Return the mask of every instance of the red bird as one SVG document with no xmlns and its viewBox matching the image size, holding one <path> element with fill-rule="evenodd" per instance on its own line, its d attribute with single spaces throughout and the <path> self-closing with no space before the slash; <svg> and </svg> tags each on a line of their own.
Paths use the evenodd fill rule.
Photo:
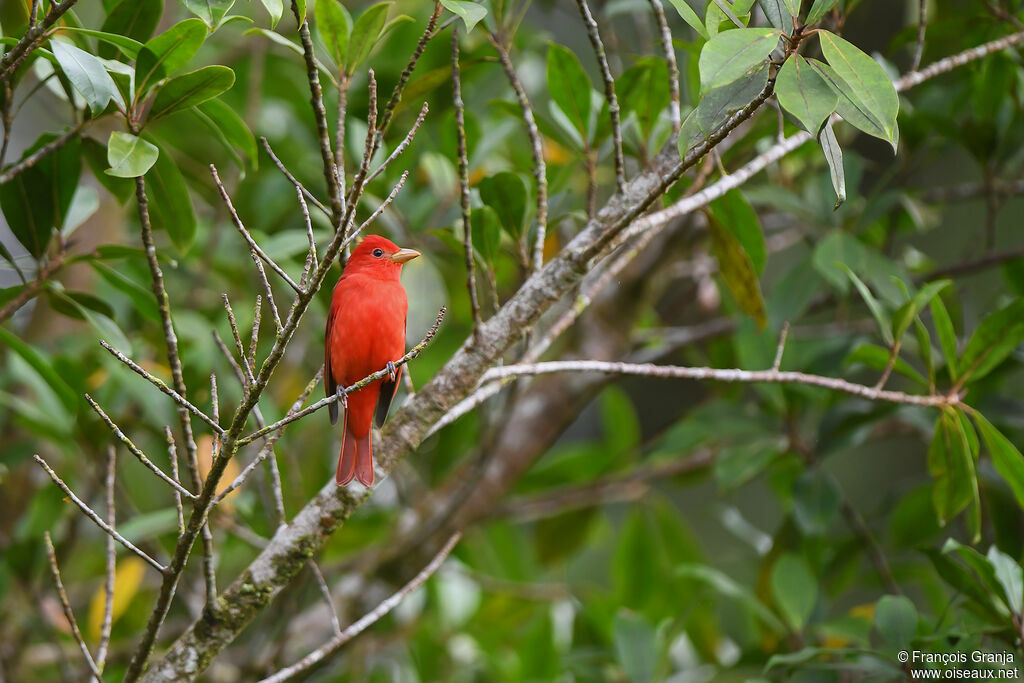
<svg viewBox="0 0 1024 683">
<path fill-rule="evenodd" d="M 370 235 L 363 239 L 353 251 L 334 289 L 327 322 L 325 340 L 325 389 L 328 397 L 337 393 L 342 400 L 347 400 L 341 450 L 336 476 L 337 485 L 347 485 L 354 477 L 365 486 L 372 486 L 374 479 L 371 431 L 375 408 L 378 426 L 384 422 L 403 370 L 393 364 L 405 354 L 407 295 L 400 281 L 402 265 L 420 255 L 418 251 L 400 248 L 382 236 Z M 385 367 L 391 368 L 391 376 L 373 382 L 345 397 L 340 394 L 342 389 Z M 338 402 L 329 405 L 331 424 L 338 418 Z"/>
</svg>

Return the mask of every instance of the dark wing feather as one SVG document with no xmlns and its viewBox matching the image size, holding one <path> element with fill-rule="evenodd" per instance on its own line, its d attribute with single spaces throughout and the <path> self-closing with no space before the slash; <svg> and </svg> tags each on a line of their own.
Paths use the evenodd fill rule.
<svg viewBox="0 0 1024 683">
<path fill-rule="evenodd" d="M 377 403 L 375 417 L 377 426 L 381 427 L 386 419 L 393 399 L 400 381 L 403 367 L 398 367 L 395 374 L 395 381 L 392 381 L 388 378 L 381 379 L 380 392 Z"/>
<path fill-rule="evenodd" d="M 324 376 L 325 392 L 328 398 L 332 397 L 336 392 L 337 386 L 333 376 L 331 362 L 331 333 L 335 315 L 333 305 L 330 309 L 326 325 L 325 344 Z M 330 422 L 333 426 L 338 418 L 339 411 L 338 402 L 334 402 L 328 405 Z"/>
</svg>

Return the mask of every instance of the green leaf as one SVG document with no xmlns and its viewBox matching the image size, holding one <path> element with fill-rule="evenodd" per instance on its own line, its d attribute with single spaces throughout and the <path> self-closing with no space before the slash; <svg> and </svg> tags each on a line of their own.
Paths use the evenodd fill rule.
<svg viewBox="0 0 1024 683">
<path fill-rule="evenodd" d="M 1024 606 L 1024 577 L 1021 566 L 1011 557 L 1000 551 L 994 544 L 989 549 L 986 557 L 994 572 L 995 576 L 1006 595 L 1011 612 L 1020 615 Z"/>
<path fill-rule="evenodd" d="M 1004 308 L 986 317 L 980 324 L 968 342 L 958 364 L 961 383 L 966 382 L 975 382 L 993 370 L 1024 341 L 1024 298 L 1016 300 Z"/>
<path fill-rule="evenodd" d="M 763 91 L 767 82 L 769 69 L 767 62 L 754 67 L 743 76 L 726 85 L 712 90 L 703 96 L 696 107 L 683 122 L 677 142 L 680 155 L 685 158 L 686 153 L 696 139 L 708 137 L 735 112 L 748 104 Z"/>
<path fill-rule="evenodd" d="M 211 99 L 199 105 L 196 109 L 204 115 L 219 131 L 230 145 L 242 151 L 247 156 L 252 167 L 256 168 L 258 164 L 258 151 L 255 137 L 242 118 L 229 106 L 218 99 Z"/>
<path fill-rule="evenodd" d="M 235 79 L 234 71 L 225 66 L 213 65 L 201 68 L 170 79 L 160 88 L 149 114 L 149 119 L 153 120 L 181 110 L 196 106 L 221 94 L 231 88 Z"/>
<path fill-rule="evenodd" d="M 818 21 L 839 2 L 837 0 L 815 0 L 809 12 L 805 21 L 806 24 L 813 24 Z"/>
<path fill-rule="evenodd" d="M 476 3 L 463 0 L 440 0 L 444 7 L 458 16 L 463 20 L 467 33 L 473 29 L 477 23 L 483 19 L 487 14 L 487 10 L 482 6 Z"/>
<path fill-rule="evenodd" d="M 144 317 L 154 322 L 159 322 L 159 314 L 155 296 L 152 291 L 131 279 L 119 271 L 97 260 L 90 260 L 89 265 L 107 282 L 116 289 L 124 294 L 134 304 L 134 309 Z"/>
<path fill-rule="evenodd" d="M 899 108 L 899 99 L 892 82 L 882 67 L 873 59 L 849 42 L 830 32 L 822 30 L 818 34 L 823 53 L 832 68 L 843 84 L 842 92 L 853 102 L 862 105 L 873 120 L 877 121 L 885 132 L 885 138 L 895 146 L 896 138 L 896 120 Z"/>
<path fill-rule="evenodd" d="M 933 320 L 951 380 L 956 381 L 957 377 L 957 343 L 954 328 L 942 298 L 936 297 L 929 302 Z"/>
<path fill-rule="evenodd" d="M 959 543 L 954 538 L 948 538 L 941 551 L 948 555 L 954 553 L 967 565 L 973 573 L 976 580 L 989 596 L 993 596 L 999 599 L 998 607 L 1000 612 L 1004 614 L 1010 614 L 1010 601 L 1004 590 L 1002 585 L 997 576 L 994 565 L 987 558 L 971 547 Z"/>
<path fill-rule="evenodd" d="M 160 149 L 160 153 L 156 163 L 146 175 L 146 191 L 149 201 L 151 218 L 154 228 L 166 231 L 180 253 L 186 252 L 194 240 L 197 224 L 190 197 L 183 176 L 172 158 L 164 149 Z"/>
<path fill-rule="evenodd" d="M 480 197 L 484 204 L 493 209 L 501 224 L 516 240 L 522 233 L 525 221 L 527 200 L 527 189 L 521 177 L 514 173 L 505 171 L 482 179 L 478 185 Z"/>
<path fill-rule="evenodd" d="M 156 146 L 134 135 L 121 132 L 113 132 L 110 136 L 107 149 L 107 159 L 110 166 L 106 173 L 115 177 L 132 178 L 143 175 L 154 165 L 160 152 Z"/>
<path fill-rule="evenodd" d="M 51 40 L 51 47 L 55 58 L 68 79 L 85 100 L 94 116 L 99 115 L 111 100 L 123 107 L 124 102 L 113 80 L 100 60 L 91 54 L 65 42 Z"/>
<path fill-rule="evenodd" d="M 840 509 L 840 493 L 832 477 L 819 469 L 805 471 L 796 481 L 793 486 L 792 497 L 794 519 L 804 534 L 814 536 L 823 536 L 837 517 Z"/>
<path fill-rule="evenodd" d="M 148 41 L 143 47 L 139 54 L 136 66 L 136 92 L 140 95 L 145 94 L 156 82 L 173 73 L 188 63 L 201 47 L 208 33 L 206 25 L 199 19 L 192 18 L 179 22 L 164 32 Z"/>
<path fill-rule="evenodd" d="M 379 39 L 385 26 L 387 14 L 391 3 L 383 2 L 371 6 L 362 13 L 354 23 L 349 42 L 345 63 L 348 75 L 352 75 L 360 64 L 367 58 Z"/>
<path fill-rule="evenodd" d="M 842 270 L 853 284 L 864 301 L 879 327 L 881 334 L 887 345 L 891 347 L 894 342 L 891 332 L 891 324 L 885 311 L 866 285 L 854 272 L 849 266 L 842 262 L 836 262 L 835 265 Z"/>
<path fill-rule="evenodd" d="M 318 0 L 313 11 L 317 28 L 323 41 L 336 64 L 342 69 L 345 65 L 344 60 L 347 55 L 348 47 L 353 25 L 351 17 L 347 9 L 337 0 Z"/>
<path fill-rule="evenodd" d="M 941 290 L 952 284 L 951 280 L 945 279 L 927 283 L 894 317 L 892 323 L 894 339 L 898 341 L 921 312 Z"/>
<path fill-rule="evenodd" d="M 874 625 L 881 638 L 884 645 L 887 649 L 902 650 L 906 648 L 916 636 L 918 615 L 914 604 L 904 596 L 885 595 L 877 602 L 874 615 Z"/>
<path fill-rule="evenodd" d="M 668 106 L 670 101 L 668 69 L 664 60 L 652 57 L 638 59 L 636 63 L 624 72 L 616 82 L 616 89 L 618 100 L 622 108 L 623 120 L 631 114 L 635 115 L 641 131 L 645 137 L 649 136 L 660 115 Z"/>
<path fill-rule="evenodd" d="M 801 55 L 795 53 L 784 63 L 777 76 L 775 92 L 781 105 L 800 122 L 804 129 L 816 136 L 825 121 L 835 109 L 839 98 L 832 89 Z"/>
<path fill-rule="evenodd" d="M 710 203 L 710 209 L 718 220 L 738 241 L 749 258 L 757 275 L 762 273 L 766 259 L 766 250 L 763 232 L 757 214 L 739 190 L 734 189 Z"/>
<path fill-rule="evenodd" d="M 107 151 L 106 146 L 92 138 L 88 137 L 83 140 L 82 148 L 83 155 L 95 178 L 122 204 L 134 195 L 135 185 L 133 181 L 127 179 L 114 177 L 104 173 L 109 167 L 107 159 Z"/>
<path fill-rule="evenodd" d="M 721 276 L 740 308 L 754 319 L 759 329 L 763 329 L 766 324 L 765 306 L 758 277 L 750 258 L 734 235 L 720 223 L 714 214 L 710 214 L 709 224 L 712 248 L 718 262 Z"/>
<path fill-rule="evenodd" d="M 471 216 L 471 231 L 473 246 L 488 264 L 492 263 L 500 245 L 501 235 L 501 223 L 495 212 L 489 205 L 473 209 Z"/>
<path fill-rule="evenodd" d="M 1024 457 L 1015 445 L 978 412 L 974 411 L 972 415 L 975 422 L 996 469 L 1011 489 L 1019 505 L 1024 508 Z"/>
<path fill-rule="evenodd" d="M 969 446 L 963 433 L 959 421 L 951 411 L 943 411 L 938 419 L 927 457 L 929 473 L 933 476 L 933 504 L 939 520 L 942 525 L 974 501 L 977 495 L 977 477 L 973 459 L 969 451 Z"/>
<path fill-rule="evenodd" d="M 932 352 L 932 344 L 929 332 L 918 316 L 914 321 L 916 339 L 921 360 L 925 367 L 928 378 L 928 386 L 934 389 L 935 381 L 935 375 Z"/>
<path fill-rule="evenodd" d="M 701 90 L 706 92 L 714 88 L 728 84 L 743 76 L 753 67 L 765 61 L 777 44 L 781 35 L 778 30 L 763 28 L 746 28 L 722 32 L 705 44 L 700 54 L 699 63 Z"/>
<path fill-rule="evenodd" d="M 59 30 L 71 33 L 75 33 L 84 35 L 98 39 L 98 40 L 115 47 L 124 55 L 130 59 L 136 58 L 143 45 L 138 41 L 122 35 L 102 31 L 70 26 L 62 26 Z"/>
<path fill-rule="evenodd" d="M 212 29 L 218 25 L 233 5 L 235 0 L 180 0 L 181 3 L 191 12 L 198 17 L 208 26 Z"/>
<path fill-rule="evenodd" d="M 831 181 L 836 195 L 836 199 L 833 210 L 837 210 L 846 200 L 846 185 L 842 151 L 834 132 L 830 120 L 826 119 L 817 139 L 821 147 L 829 168 Z"/>
<path fill-rule="evenodd" d="M 263 5 L 270 16 L 271 22 L 271 27 L 275 28 L 283 15 L 283 0 L 261 0 Z"/>
<path fill-rule="evenodd" d="M 793 14 L 789 9 L 789 0 L 758 0 L 758 3 L 761 7 L 770 23 L 774 28 L 788 32 L 793 29 Z"/>
<path fill-rule="evenodd" d="M 78 398 L 74 390 L 66 383 L 48 360 L 37 350 L 23 341 L 16 335 L 5 328 L 0 326 L 0 342 L 20 356 L 38 373 L 59 398 L 61 403 L 68 412 L 74 413 Z"/>
<path fill-rule="evenodd" d="M 568 118 L 584 140 L 588 140 L 588 132 L 591 109 L 591 83 L 576 55 L 564 46 L 554 43 L 548 45 L 546 72 L 549 92 L 553 101 Z"/>
<path fill-rule="evenodd" d="M 802 631 L 813 611 L 817 597 L 817 581 L 804 559 L 792 554 L 785 554 L 778 558 L 771 571 L 771 584 L 776 604 L 793 631 L 798 632 Z"/>
<path fill-rule="evenodd" d="M 669 0 L 684 21 L 702 37 L 708 41 L 711 37 L 697 13 L 692 9 L 686 0 Z"/>
<path fill-rule="evenodd" d="M 284 47 L 300 56 L 304 55 L 303 48 L 278 33 L 261 28 L 252 28 L 244 32 L 244 35 L 259 34 L 269 39 L 273 42 Z M 337 80 L 332 70 L 327 67 L 318 59 L 314 58 L 314 61 L 322 76 L 328 80 L 337 87 Z"/>
<path fill-rule="evenodd" d="M 862 363 L 876 370 L 883 371 L 888 366 L 891 351 L 880 346 L 869 344 L 860 344 L 852 350 L 844 360 L 844 364 Z M 916 370 L 901 358 L 897 357 L 893 366 L 893 370 L 927 387 L 929 382 Z"/>
<path fill-rule="evenodd" d="M 52 295 L 74 309 L 95 331 L 99 339 L 105 340 L 116 348 L 129 352 L 131 348 L 131 343 L 113 319 L 106 312 L 99 310 L 86 299 L 80 296 L 81 293 L 67 292 L 52 290 Z"/>
<path fill-rule="evenodd" d="M 779 633 L 785 632 L 786 628 L 779 620 L 755 595 L 723 573 L 711 567 L 697 564 L 684 564 L 677 567 L 676 572 L 679 576 L 699 581 L 715 589 L 718 593 L 735 601 L 758 617 L 760 621 Z"/>
<path fill-rule="evenodd" d="M 163 0 L 122 0 L 107 16 L 101 28 L 103 32 L 123 36 L 141 42 L 147 41 L 158 25 L 163 12 Z M 116 53 L 112 47 L 107 45 L 101 45 L 97 56 L 104 58 L 113 58 Z"/>
<path fill-rule="evenodd" d="M 657 633 L 653 626 L 641 615 L 625 610 L 620 610 L 616 615 L 614 621 L 614 640 L 616 657 L 631 683 L 648 683 L 654 679 L 658 656 Z"/>
<path fill-rule="evenodd" d="M 994 623 L 999 623 L 1009 618 L 1009 613 L 1002 601 L 995 601 L 995 593 L 987 590 L 979 582 L 975 575 L 961 564 L 951 559 L 946 553 L 946 547 L 942 552 L 929 548 L 922 551 L 927 555 L 941 578 L 949 585 L 957 591 L 969 597 L 984 608 L 990 621 Z"/>
</svg>

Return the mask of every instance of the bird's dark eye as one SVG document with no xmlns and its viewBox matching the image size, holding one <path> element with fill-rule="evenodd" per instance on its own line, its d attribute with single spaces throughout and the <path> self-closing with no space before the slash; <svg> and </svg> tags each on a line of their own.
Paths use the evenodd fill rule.
<svg viewBox="0 0 1024 683">
<path fill-rule="evenodd" d="M 382 249 L 378 248 L 377 248 L 373 250 L 372 254 L 373 256 L 378 258 L 382 257 L 384 253 Z"/>
</svg>

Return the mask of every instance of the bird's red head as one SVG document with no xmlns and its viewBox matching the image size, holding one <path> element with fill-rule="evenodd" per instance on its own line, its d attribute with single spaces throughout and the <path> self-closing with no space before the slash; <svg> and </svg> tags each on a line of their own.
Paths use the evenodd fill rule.
<svg viewBox="0 0 1024 683">
<path fill-rule="evenodd" d="M 379 235 L 368 235 L 355 247 L 344 269 L 346 275 L 357 273 L 368 275 L 382 279 L 399 279 L 402 265 L 420 255 L 417 251 L 410 249 L 402 249 L 389 240 Z"/>
</svg>

